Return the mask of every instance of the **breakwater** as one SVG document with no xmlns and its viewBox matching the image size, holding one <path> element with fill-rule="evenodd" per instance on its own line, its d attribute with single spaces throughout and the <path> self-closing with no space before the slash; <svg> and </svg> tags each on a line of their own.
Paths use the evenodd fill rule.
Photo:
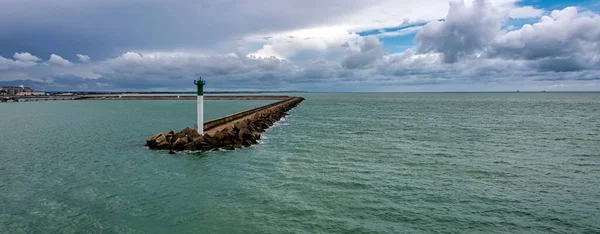
<svg viewBox="0 0 600 234">
<path fill-rule="evenodd" d="M 6 96 L 0 97 L 0 103 L 5 102 L 21 102 L 40 101 L 46 101 L 67 100 L 79 100 L 80 98 L 76 96 L 48 96 L 42 95 L 40 96 Z"/>
<path fill-rule="evenodd" d="M 20 102 L 39 101 L 62 100 L 196 100 L 198 97 L 191 95 L 178 95 L 168 94 L 164 95 L 158 94 L 110 94 L 92 95 L 86 94 L 88 95 L 59 95 L 37 96 L 6 96 L 0 97 L 0 103 L 9 102 Z M 204 96 L 204 100 L 282 100 L 290 98 L 290 96 L 278 95 L 215 95 L 213 96 Z"/>
<path fill-rule="evenodd" d="M 204 123 L 204 136 L 200 135 L 195 129 L 186 128 L 178 132 L 171 131 L 156 134 L 147 139 L 146 144 L 150 149 L 178 151 L 185 150 L 192 150 L 205 151 L 222 149 L 231 150 L 256 144 L 265 130 L 270 127 L 277 121 L 288 114 L 286 113 L 305 99 L 301 97 L 288 97 L 287 99 L 256 108 L 227 116 Z"/>
<path fill-rule="evenodd" d="M 155 95 L 141 94 L 104 94 L 102 95 L 82 95 L 77 99 L 88 100 L 196 100 L 198 96 L 192 95 L 174 95 L 170 94 L 166 95 L 154 94 Z M 282 100 L 290 98 L 290 96 L 274 95 L 210 95 L 208 96 L 204 96 L 204 100 Z"/>
</svg>

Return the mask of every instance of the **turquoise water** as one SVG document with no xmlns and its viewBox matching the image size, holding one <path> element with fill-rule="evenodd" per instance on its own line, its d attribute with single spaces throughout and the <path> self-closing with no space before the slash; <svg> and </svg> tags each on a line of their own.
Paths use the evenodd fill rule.
<svg viewBox="0 0 600 234">
<path fill-rule="evenodd" d="M 237 151 L 169 154 L 147 150 L 143 145 L 146 138 L 157 132 L 189 126 L 195 122 L 194 101 L 65 101 L 0 104 L 0 233 L 418 233 L 422 232 L 529 233 L 600 233 L 600 93 L 388 93 L 383 94 L 302 94 L 306 99 L 285 119 L 265 133 L 261 144 Z M 269 101 L 206 101 L 207 120 L 264 104 Z"/>
</svg>

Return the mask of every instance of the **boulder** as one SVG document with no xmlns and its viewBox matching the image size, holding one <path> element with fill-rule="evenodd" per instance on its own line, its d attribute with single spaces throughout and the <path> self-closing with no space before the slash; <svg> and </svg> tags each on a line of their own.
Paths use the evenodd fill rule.
<svg viewBox="0 0 600 234">
<path fill-rule="evenodd" d="M 204 151 L 208 151 L 212 149 L 216 149 L 210 145 L 205 144 L 207 145 L 202 145 L 200 148 L 200 150 Z"/>
<path fill-rule="evenodd" d="M 156 137 L 154 141 L 158 144 L 160 144 L 162 142 L 166 142 L 167 140 L 165 136 L 165 134 L 164 136 L 161 132 L 158 137 Z"/>
<path fill-rule="evenodd" d="M 251 131 L 246 128 L 242 128 L 244 129 L 241 129 L 238 135 L 239 138 L 244 139 L 252 137 L 252 135 Z"/>
<path fill-rule="evenodd" d="M 174 142 L 179 139 L 187 138 L 187 135 L 182 132 L 178 132 L 180 133 L 176 133 L 173 137 L 171 141 Z"/>
<path fill-rule="evenodd" d="M 238 137 L 238 136 L 235 131 L 229 130 L 231 131 L 227 131 L 228 137 L 228 139 L 233 139 Z"/>
<path fill-rule="evenodd" d="M 188 139 L 188 137 L 189 136 L 185 135 L 178 139 L 178 140 L 182 141 L 185 145 L 186 144 L 190 142 Z"/>
<path fill-rule="evenodd" d="M 252 132 L 256 131 L 255 125 L 252 123 L 248 125 L 247 129 L 251 131 Z"/>
<path fill-rule="evenodd" d="M 147 139 L 147 142 L 152 142 L 153 141 L 161 135 L 161 133 L 154 135 Z"/>
<path fill-rule="evenodd" d="M 177 150 L 183 150 L 186 143 L 181 140 L 182 139 L 178 139 L 173 143 L 172 148 L 172 149 Z"/>
<path fill-rule="evenodd" d="M 227 140 L 227 138 L 228 134 L 226 132 L 222 131 L 217 131 L 213 136 L 217 141 L 222 142 L 226 140 Z"/>
<path fill-rule="evenodd" d="M 198 150 L 204 150 L 202 151 L 208 150 L 205 148 L 211 148 L 211 144 L 210 146 L 207 142 L 201 141 L 197 142 L 193 142 L 195 145 L 195 149 Z"/>
<path fill-rule="evenodd" d="M 198 131 L 196 129 L 192 129 L 192 131 L 186 134 L 192 139 L 196 139 L 194 138 L 201 136 L 200 132 L 199 134 Z"/>
<path fill-rule="evenodd" d="M 214 146 L 218 145 L 219 141 L 213 137 L 207 134 L 206 133 L 203 137 L 203 141 L 206 142 L 211 145 L 216 145 Z"/>
<path fill-rule="evenodd" d="M 232 141 L 235 147 L 236 146 L 241 146 L 243 143 L 243 139 L 235 138 L 233 139 L 232 140 Z"/>
<path fill-rule="evenodd" d="M 194 142 L 190 142 L 184 145 L 184 149 L 189 150 L 195 150 L 196 148 L 196 144 L 195 146 Z"/>
<path fill-rule="evenodd" d="M 203 136 L 199 136 L 194 138 L 193 137 L 192 142 L 194 142 L 195 144 L 199 144 L 204 141 L 204 137 Z"/>
<path fill-rule="evenodd" d="M 169 149 L 171 145 L 169 143 L 167 140 L 163 140 L 165 141 L 162 141 L 155 146 L 159 149 Z"/>
<path fill-rule="evenodd" d="M 221 148 L 224 148 L 222 149 L 229 150 L 235 150 L 235 147 L 232 145 L 227 145 Z"/>
<path fill-rule="evenodd" d="M 186 135 L 189 135 L 190 133 L 194 131 L 194 130 L 188 127 L 187 127 L 180 132 Z"/>
<path fill-rule="evenodd" d="M 235 125 L 237 124 L 233 124 L 231 127 L 232 131 L 235 132 L 239 132 L 239 128 Z"/>
<path fill-rule="evenodd" d="M 240 121 L 235 124 L 235 125 L 238 129 L 242 129 L 247 128 L 248 124 L 249 123 L 242 121 Z"/>
</svg>

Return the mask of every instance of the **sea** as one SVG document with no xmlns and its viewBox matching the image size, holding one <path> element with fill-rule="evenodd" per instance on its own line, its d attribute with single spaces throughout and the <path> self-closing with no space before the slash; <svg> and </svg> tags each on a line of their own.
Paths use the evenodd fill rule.
<svg viewBox="0 0 600 234">
<path fill-rule="evenodd" d="M 170 155 L 164 151 L 153 151 L 144 147 L 145 140 L 156 133 L 193 127 L 196 120 L 195 101 L 147 101 L 101 100 L 0 103 L 0 233 L 600 233 L 600 93 L 522 93 L 299 93 L 307 99 L 263 134 L 260 144 L 234 151 L 186 152 Z M 205 119 L 209 120 L 266 104 L 273 101 L 205 101 Z"/>
</svg>

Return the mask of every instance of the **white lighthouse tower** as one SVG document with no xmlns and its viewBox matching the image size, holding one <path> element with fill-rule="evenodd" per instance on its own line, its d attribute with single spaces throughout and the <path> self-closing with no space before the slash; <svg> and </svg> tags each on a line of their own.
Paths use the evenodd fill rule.
<svg viewBox="0 0 600 234">
<path fill-rule="evenodd" d="M 205 85 L 205 81 L 200 77 L 199 76 L 199 80 L 194 80 L 194 84 L 197 85 L 197 130 L 200 135 L 203 135 L 204 131 L 204 126 L 203 128 L 204 123 L 203 118 L 203 86 Z"/>
</svg>

